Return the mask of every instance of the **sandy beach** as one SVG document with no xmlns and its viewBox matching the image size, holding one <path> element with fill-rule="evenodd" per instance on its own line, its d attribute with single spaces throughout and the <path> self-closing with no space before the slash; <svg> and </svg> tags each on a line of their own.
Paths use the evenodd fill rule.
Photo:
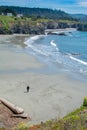
<svg viewBox="0 0 87 130">
<path fill-rule="evenodd" d="M 78 80 L 72 79 L 69 75 L 63 74 L 45 74 L 34 71 L 37 70 L 41 69 L 45 70 L 45 65 L 41 63 L 34 57 L 28 54 L 22 52 L 18 53 L 7 48 L 5 48 L 1 43 L 0 48 L 0 96 L 8 100 L 18 106 L 22 107 L 27 114 L 31 117 L 31 121 L 28 123 L 40 123 L 41 121 L 45 121 L 50 119 L 59 118 L 63 117 L 63 116 L 77 108 L 82 104 L 84 96 L 86 96 L 87 94 L 87 84 Z M 19 44 L 14 44 L 19 47 L 20 51 L 24 46 L 19 45 L 20 43 L 24 44 L 25 37 L 21 36 L 8 36 L 0 36 L 0 43 L 6 42 L 7 39 L 17 41 L 15 42 Z M 26 92 L 26 86 L 29 85 L 30 89 L 29 93 Z"/>
</svg>

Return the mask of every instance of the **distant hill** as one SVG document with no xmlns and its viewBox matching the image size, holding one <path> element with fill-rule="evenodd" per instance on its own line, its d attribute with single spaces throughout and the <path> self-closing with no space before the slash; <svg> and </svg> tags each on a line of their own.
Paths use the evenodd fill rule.
<svg viewBox="0 0 87 130">
<path fill-rule="evenodd" d="M 6 6 L 0 6 L 0 14 L 4 13 L 11 12 L 15 15 L 18 14 L 23 14 L 23 16 L 27 16 L 28 17 L 33 16 L 43 18 L 51 19 L 55 19 L 60 20 L 58 19 L 65 20 L 71 20 L 75 19 L 73 18 L 68 14 L 63 11 L 59 10 L 56 10 L 44 8 L 32 8 L 20 7 Z"/>
<path fill-rule="evenodd" d="M 78 19 L 83 22 L 87 22 L 87 15 L 85 14 L 71 14 L 71 17 Z"/>
</svg>

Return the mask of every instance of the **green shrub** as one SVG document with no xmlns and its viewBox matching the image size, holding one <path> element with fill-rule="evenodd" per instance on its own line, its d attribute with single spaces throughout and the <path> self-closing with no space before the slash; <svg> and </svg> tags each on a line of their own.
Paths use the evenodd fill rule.
<svg viewBox="0 0 87 130">
<path fill-rule="evenodd" d="M 84 97 L 83 103 L 84 104 L 82 105 L 87 107 L 87 97 Z"/>
</svg>

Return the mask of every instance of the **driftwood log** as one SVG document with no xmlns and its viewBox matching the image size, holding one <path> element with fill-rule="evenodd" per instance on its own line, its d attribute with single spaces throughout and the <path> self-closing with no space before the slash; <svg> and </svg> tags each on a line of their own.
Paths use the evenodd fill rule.
<svg viewBox="0 0 87 130">
<path fill-rule="evenodd" d="M 12 112 L 16 114 L 20 114 L 24 113 L 24 110 L 21 108 L 11 103 L 5 99 L 0 97 L 0 101 L 12 111 L 14 111 Z"/>
<path fill-rule="evenodd" d="M 11 117 L 15 117 L 24 118 L 24 119 L 28 118 L 28 115 L 26 114 L 12 114 Z"/>
</svg>

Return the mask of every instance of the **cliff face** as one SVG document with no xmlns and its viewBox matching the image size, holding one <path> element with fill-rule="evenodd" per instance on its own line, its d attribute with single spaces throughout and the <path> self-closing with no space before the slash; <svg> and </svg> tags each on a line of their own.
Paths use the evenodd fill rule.
<svg viewBox="0 0 87 130">
<path fill-rule="evenodd" d="M 0 16 L 0 34 L 11 34 L 15 33 L 24 34 L 35 34 L 39 35 L 41 34 L 45 34 L 45 29 L 57 29 L 72 28 L 77 28 L 77 30 L 82 31 L 87 31 L 87 24 L 83 24 L 73 21 L 59 21 L 44 19 L 39 19 L 33 20 L 29 18 L 20 18 L 14 17 Z"/>
<path fill-rule="evenodd" d="M 79 31 L 87 31 L 87 24 L 79 24 L 78 28 L 76 29 Z"/>
<path fill-rule="evenodd" d="M 37 21 L 32 21 L 28 19 L 28 20 L 24 18 L 17 18 L 13 17 L 1 16 L 0 19 L 0 34 L 11 34 L 15 33 L 22 34 L 44 34 L 45 32 L 44 25 L 42 24 L 37 24 Z"/>
<path fill-rule="evenodd" d="M 26 34 L 38 34 L 38 35 L 46 33 L 45 32 L 45 31 L 44 27 L 40 26 L 30 26 L 25 24 L 23 25 L 13 24 L 15 25 L 11 26 L 10 31 L 12 33 Z"/>
</svg>

